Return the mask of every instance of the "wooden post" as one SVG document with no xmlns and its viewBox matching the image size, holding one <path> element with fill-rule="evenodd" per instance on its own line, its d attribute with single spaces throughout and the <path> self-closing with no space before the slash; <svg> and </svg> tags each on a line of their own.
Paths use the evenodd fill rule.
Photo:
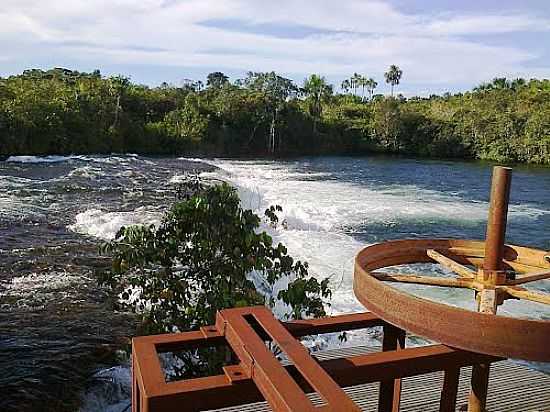
<svg viewBox="0 0 550 412">
<path fill-rule="evenodd" d="M 503 261 L 508 208 L 512 173 L 512 169 L 504 167 L 494 167 L 492 179 L 489 213 L 485 246 L 485 253 L 483 269 L 480 274 L 479 279 L 484 285 L 484 290 L 478 294 L 478 312 L 496 314 L 498 298 L 494 288 L 497 284 L 505 282 L 505 277 L 503 273 Z M 468 408 L 469 412 L 485 412 L 489 376 L 490 364 L 473 365 Z"/>
<path fill-rule="evenodd" d="M 512 169 L 503 167 L 494 167 L 493 173 L 490 200 L 490 204 L 486 235 L 484 264 L 483 267 L 486 279 L 495 272 L 502 270 L 507 219 L 512 173 Z"/>
<path fill-rule="evenodd" d="M 444 379 L 440 401 L 440 405 L 439 412 L 455 412 L 460 373 L 460 368 L 454 368 L 445 370 Z"/>
<path fill-rule="evenodd" d="M 381 381 L 380 383 L 378 409 L 379 412 L 399 412 L 401 393 L 401 379 L 392 379 L 394 380 Z M 383 326 L 383 342 L 382 351 L 389 351 L 401 349 L 405 348 L 405 331 L 402 330 L 390 324 L 388 324 Z"/>
</svg>

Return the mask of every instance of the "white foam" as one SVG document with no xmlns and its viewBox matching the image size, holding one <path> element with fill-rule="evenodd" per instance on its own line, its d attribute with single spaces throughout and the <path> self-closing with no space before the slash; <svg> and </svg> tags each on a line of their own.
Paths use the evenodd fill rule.
<svg viewBox="0 0 550 412">
<path fill-rule="evenodd" d="M 24 163 L 53 163 L 66 161 L 74 159 L 82 159 L 82 156 L 64 156 L 52 155 L 50 156 L 41 157 L 39 156 L 12 156 L 8 157 L 7 162 Z"/>
<path fill-rule="evenodd" d="M 37 217 L 42 217 L 48 212 L 46 208 L 31 204 L 31 199 L 19 198 L 15 196 L 5 195 L 0 193 L 0 217 L 21 219 L 30 215 Z"/>
<path fill-rule="evenodd" d="M 71 171 L 67 176 L 68 178 L 77 177 L 81 177 L 90 179 L 94 179 L 101 176 L 103 176 L 106 174 L 100 168 L 87 165 L 88 166 L 85 166 L 79 167 Z"/>
<path fill-rule="evenodd" d="M 135 154 L 113 154 L 108 156 L 95 156 L 73 155 L 64 156 L 60 155 L 38 156 L 23 155 L 19 156 L 11 156 L 6 159 L 6 162 L 19 163 L 56 163 L 74 160 L 87 162 L 91 162 L 111 164 L 126 163 L 140 161 L 149 164 L 155 164 L 148 160 L 139 158 L 139 155 Z"/>
<path fill-rule="evenodd" d="M 20 297 L 24 297 L 31 296 L 38 291 L 46 289 L 51 290 L 63 290 L 72 285 L 80 282 L 82 277 L 63 272 L 50 272 L 46 273 L 34 273 L 13 278 L 8 282 L 1 283 L 4 290 L 0 292 L 0 296 L 9 294 L 11 296 L 16 295 Z"/>
<path fill-rule="evenodd" d="M 275 230 L 265 227 L 277 242 L 285 243 L 291 256 L 308 261 L 310 265 L 310 273 L 319 278 L 330 276 L 333 294 L 329 311 L 334 314 L 362 311 L 364 307 L 355 298 L 352 290 L 353 260 L 357 252 L 366 245 L 344 232 L 344 228 L 372 224 L 392 225 L 408 221 L 430 223 L 445 221 L 456 222 L 460 224 L 484 224 L 487 217 L 488 204 L 484 202 L 465 200 L 458 195 L 429 190 L 412 185 L 379 185 L 357 184 L 331 179 L 310 179 L 310 173 L 297 171 L 292 164 L 262 161 L 238 161 L 216 160 L 211 163 L 219 168 L 218 176 L 230 181 L 238 190 L 243 207 L 252 209 L 260 214 L 271 205 L 282 205 L 283 211 L 280 218 L 285 220 L 285 225 Z M 473 300 L 468 293 L 441 288 L 407 287 L 410 292 L 436 300 L 471 309 Z M 535 219 L 549 211 L 527 205 L 511 205 L 510 210 L 510 219 Z M 503 305 L 504 310 L 515 315 L 541 318 L 544 311 L 537 304 L 521 306 Z M 445 274 L 435 266 L 430 265 L 422 269 L 433 276 Z"/>
<path fill-rule="evenodd" d="M 188 176 L 186 175 L 178 175 L 176 174 L 169 179 L 169 183 L 172 184 L 177 184 L 185 182 L 188 178 Z"/>
<path fill-rule="evenodd" d="M 485 222 L 489 205 L 485 202 L 469 201 L 456 195 L 429 190 L 412 185 L 362 185 L 334 180 L 309 180 L 315 173 L 300 173 L 283 164 L 267 162 L 261 163 L 241 161 L 218 161 L 211 163 L 228 172 L 225 177 L 238 187 L 243 206 L 261 212 L 270 205 L 277 204 L 283 207 L 282 216 L 292 229 L 317 230 L 334 230 L 344 226 L 355 226 L 364 223 L 374 223 L 389 224 L 406 221 L 438 222 L 442 220 L 468 223 Z M 510 218 L 527 218 L 534 219 L 550 211 L 531 207 L 527 205 L 511 205 L 510 210 Z M 319 173 L 321 176 L 330 174 Z"/>
<path fill-rule="evenodd" d="M 183 160 L 191 162 L 204 163 L 210 163 L 204 159 L 198 158 L 194 158 L 180 157 L 179 160 Z"/>
<path fill-rule="evenodd" d="M 75 232 L 92 236 L 105 240 L 110 240 L 114 238 L 119 229 L 123 226 L 146 224 L 153 224 L 158 225 L 162 217 L 162 212 L 159 208 L 145 207 L 140 207 L 133 211 L 121 212 L 106 212 L 100 209 L 89 209 L 78 214 L 75 219 L 75 223 L 67 227 Z"/>
<path fill-rule="evenodd" d="M 75 297 L 74 292 L 75 288 L 85 280 L 84 276 L 79 276 L 65 272 L 53 271 L 44 273 L 33 273 L 16 277 L 4 282 L 0 282 L 0 297 L 10 297 L 9 301 L 15 298 L 15 301 L 11 303 L 0 305 L 0 309 L 8 311 L 15 309 L 21 310 L 43 308 L 47 302 L 52 300 L 52 294 L 55 294 L 56 299 L 63 299 Z"/>
<path fill-rule="evenodd" d="M 94 380 L 98 382 L 82 395 L 82 403 L 79 409 L 80 412 L 95 412 L 99 411 L 106 412 L 119 412 L 128 411 L 129 407 L 131 392 L 131 370 L 129 365 L 126 364 L 98 371 L 92 378 Z"/>
</svg>

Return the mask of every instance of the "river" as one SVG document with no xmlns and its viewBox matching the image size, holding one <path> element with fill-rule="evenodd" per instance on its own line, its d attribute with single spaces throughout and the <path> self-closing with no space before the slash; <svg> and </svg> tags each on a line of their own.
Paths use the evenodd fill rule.
<svg viewBox="0 0 550 412">
<path fill-rule="evenodd" d="M 128 405 L 129 369 L 121 351 L 113 353 L 112 349 L 121 347 L 134 326 L 132 317 L 119 310 L 106 291 L 96 287 L 94 272 L 109 263 L 97 253 L 97 241 L 111 239 L 121 225 L 157 222 L 174 198 L 175 187 L 186 171 L 196 168 L 207 177 L 222 178 L 236 186 L 244 206 L 261 213 L 271 204 L 282 205 L 285 225 L 270 231 L 274 238 L 286 244 L 291 255 L 307 260 L 314 275 L 320 277 L 331 276 L 333 295 L 329 312 L 333 314 L 364 310 L 352 294 L 352 258 L 362 246 L 390 239 L 429 237 L 484 238 L 491 170 L 490 164 L 372 157 L 350 158 L 333 157 L 309 158 L 282 161 L 248 160 L 149 158 L 131 156 L 12 157 L 0 165 L 0 365 L 9 372 L 0 378 L 0 410 L 48 410 L 80 404 L 82 411 L 122 412 Z M 507 241 L 550 250 L 550 169 L 519 167 L 514 170 Z M 409 292 L 470 309 L 474 303 L 470 291 L 408 286 Z M 499 313 L 550 320 L 550 309 L 541 304 L 509 301 L 499 309 Z M 378 334 L 366 335 L 358 332 L 349 336 L 348 345 L 377 340 Z M 314 342 L 319 348 L 337 344 L 337 338 Z M 532 287 L 550 292 L 549 281 L 540 281 Z M 428 274 L 439 270 L 429 264 L 422 267 Z"/>
</svg>

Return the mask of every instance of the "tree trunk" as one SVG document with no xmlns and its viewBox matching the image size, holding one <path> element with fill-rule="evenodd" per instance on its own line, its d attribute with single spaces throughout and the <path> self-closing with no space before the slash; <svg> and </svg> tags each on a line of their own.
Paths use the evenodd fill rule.
<svg viewBox="0 0 550 412">
<path fill-rule="evenodd" d="M 118 124 L 119 113 L 120 107 L 120 99 L 121 97 L 120 92 L 117 96 L 117 100 L 115 110 L 115 116 L 113 126 L 113 128 L 115 131 Z"/>
</svg>

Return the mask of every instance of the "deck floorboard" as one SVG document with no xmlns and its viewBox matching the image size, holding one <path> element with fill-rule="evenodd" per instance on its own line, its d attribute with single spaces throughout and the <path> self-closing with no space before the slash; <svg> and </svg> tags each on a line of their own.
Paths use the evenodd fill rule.
<svg viewBox="0 0 550 412">
<path fill-rule="evenodd" d="M 512 361 L 500 361 L 492 364 L 487 403 L 488 412 L 550 412 L 550 376 Z M 436 372 L 403 379 L 401 407 L 400 412 L 437 412 L 439 408 L 439 402 L 443 379 L 443 372 Z M 376 411 L 378 399 L 378 382 L 344 388 L 345 392 L 358 404 L 363 411 L 370 412 Z M 355 347 L 351 348 L 336 349 L 313 353 L 317 359 L 329 359 L 355 355 L 378 351 L 378 348 L 366 347 Z M 466 367 L 461 369 L 457 400 L 457 411 L 466 411 L 467 401 L 471 371 L 471 367 Z M 266 402 L 256 403 L 214 410 L 216 412 L 267 412 L 272 410 Z M 321 399 L 315 394 L 307 395 L 316 403 L 320 403 Z"/>
</svg>

